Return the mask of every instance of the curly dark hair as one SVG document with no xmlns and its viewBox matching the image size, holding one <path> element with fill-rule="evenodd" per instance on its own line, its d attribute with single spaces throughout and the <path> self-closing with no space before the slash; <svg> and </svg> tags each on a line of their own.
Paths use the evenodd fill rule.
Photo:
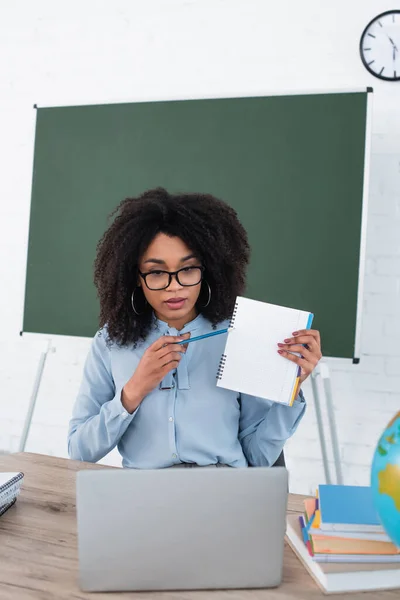
<svg viewBox="0 0 400 600">
<path fill-rule="evenodd" d="M 163 187 L 147 191 L 138 197 L 124 199 L 112 214 L 115 218 L 98 243 L 94 269 L 94 279 L 100 302 L 100 327 L 106 326 L 109 340 L 123 347 L 145 339 L 150 329 L 153 316 L 151 307 L 143 302 L 144 309 L 141 315 L 134 315 L 131 304 L 131 295 L 137 284 L 139 260 L 151 242 L 158 233 L 179 237 L 199 259 L 205 268 L 205 277 L 212 292 L 211 301 L 206 308 L 201 308 L 204 291 L 199 292 L 198 310 L 215 326 L 232 315 L 236 296 L 242 294 L 245 288 L 246 273 L 250 252 L 246 231 L 239 221 L 235 210 L 224 202 L 208 194 L 169 194 Z"/>
</svg>

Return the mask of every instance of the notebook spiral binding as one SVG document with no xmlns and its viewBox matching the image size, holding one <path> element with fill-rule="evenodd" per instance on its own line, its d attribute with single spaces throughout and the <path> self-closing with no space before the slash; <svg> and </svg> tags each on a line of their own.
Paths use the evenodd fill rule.
<svg viewBox="0 0 400 600">
<path fill-rule="evenodd" d="M 0 516 L 1 516 L 10 508 L 16 503 L 17 498 L 15 497 L 13 500 L 6 504 L 1 506 L 0 509 Z"/>
<path fill-rule="evenodd" d="M 232 315 L 230 320 L 229 327 L 234 327 L 235 320 L 237 315 L 238 305 L 238 304 L 236 301 Z"/>
<path fill-rule="evenodd" d="M 221 381 L 227 358 L 225 354 L 223 354 L 220 361 L 218 369 L 216 378 Z M 229 328 L 235 327 L 234 326 L 238 308 L 238 304 L 236 301 L 234 308 L 229 324 Z"/>
<path fill-rule="evenodd" d="M 2 486 L 0 486 L 0 494 L 2 494 L 8 490 L 23 479 L 24 475 L 23 473 L 17 473 L 19 474 L 10 479 L 7 483 Z"/>
<path fill-rule="evenodd" d="M 216 378 L 218 379 L 216 380 L 220 380 L 222 377 L 225 366 L 226 360 L 226 356 L 227 355 L 223 354 L 220 361 L 218 369 Z"/>
</svg>

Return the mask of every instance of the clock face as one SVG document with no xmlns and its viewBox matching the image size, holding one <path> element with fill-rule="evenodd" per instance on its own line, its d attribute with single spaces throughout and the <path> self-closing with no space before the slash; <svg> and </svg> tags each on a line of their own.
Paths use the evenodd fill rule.
<svg viewBox="0 0 400 600">
<path fill-rule="evenodd" d="M 360 44 L 360 54 L 364 65 L 371 74 L 381 79 L 391 81 L 400 80 L 400 10 L 394 10 L 383 13 L 372 20 L 365 29 L 361 37 Z"/>
</svg>

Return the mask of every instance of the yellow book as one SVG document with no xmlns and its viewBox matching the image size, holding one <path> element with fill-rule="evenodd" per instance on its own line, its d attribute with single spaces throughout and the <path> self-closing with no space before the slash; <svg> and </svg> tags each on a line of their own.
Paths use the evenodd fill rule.
<svg viewBox="0 0 400 600">
<path fill-rule="evenodd" d="M 389 542 L 376 541 L 370 540 L 328 536 L 312 535 L 312 527 L 309 532 L 309 536 L 312 542 L 312 547 L 315 554 L 347 554 L 366 555 L 370 554 L 375 555 L 391 555 L 400 554 L 400 552 L 393 543 Z"/>
</svg>

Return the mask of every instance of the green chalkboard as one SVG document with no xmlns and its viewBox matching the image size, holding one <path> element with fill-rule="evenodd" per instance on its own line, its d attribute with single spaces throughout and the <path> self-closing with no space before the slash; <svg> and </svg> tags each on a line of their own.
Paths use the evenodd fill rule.
<svg viewBox="0 0 400 600">
<path fill-rule="evenodd" d="M 315 312 L 314 326 L 322 331 L 324 355 L 353 358 L 355 353 L 367 104 L 368 94 L 364 92 L 158 102 L 47 108 L 37 108 L 33 181 L 23 331 L 91 337 L 96 331 L 99 308 L 92 276 L 96 244 L 107 226 L 108 216 L 120 200 L 156 186 L 163 186 L 171 192 L 184 191 L 208 192 L 227 201 L 236 209 L 248 232 L 252 249 L 246 296 Z"/>
</svg>

